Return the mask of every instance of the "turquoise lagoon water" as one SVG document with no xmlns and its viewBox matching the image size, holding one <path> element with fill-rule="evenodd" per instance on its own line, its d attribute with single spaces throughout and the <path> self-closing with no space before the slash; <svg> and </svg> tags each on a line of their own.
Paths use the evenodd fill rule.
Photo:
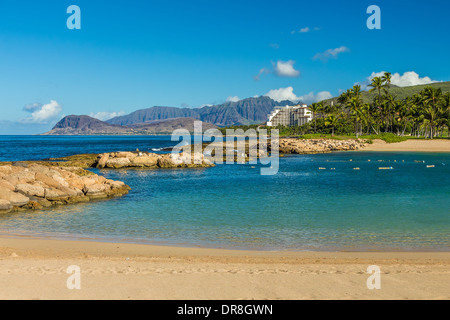
<svg viewBox="0 0 450 320">
<path fill-rule="evenodd" d="M 129 195 L 112 200 L 58 207 L 47 210 L 0 215 L 0 233 L 5 235 L 24 236 L 38 236 L 67 239 L 93 239 L 107 241 L 241 249 L 274 250 L 353 250 L 450 251 L 450 153 L 398 153 L 342 152 L 328 154 L 287 156 L 280 159 L 280 172 L 274 176 L 261 176 L 259 166 L 241 165 L 220 165 L 209 169 L 145 170 L 92 170 L 106 177 L 123 181 L 133 188 Z M 39 159 L 81 153 L 139 149 L 143 151 L 174 145 L 170 137 L 0 137 L 0 161 Z M 384 172 L 378 167 L 394 167 Z"/>
</svg>

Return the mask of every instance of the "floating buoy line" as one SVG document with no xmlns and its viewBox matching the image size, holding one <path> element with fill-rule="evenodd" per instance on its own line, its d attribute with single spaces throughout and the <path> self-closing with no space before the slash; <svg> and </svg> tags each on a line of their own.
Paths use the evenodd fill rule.
<svg viewBox="0 0 450 320">
<path fill-rule="evenodd" d="M 394 167 L 379 167 L 378 170 L 394 170 Z M 415 163 L 419 163 L 423 164 L 427 162 L 426 161 L 420 160 L 414 160 Z M 426 165 L 426 168 L 436 168 L 436 165 Z M 359 167 L 353 167 L 353 170 L 358 171 L 362 169 Z M 328 168 L 323 167 L 319 167 L 319 170 L 328 170 L 328 169 Z M 391 162 L 391 160 L 385 161 L 387 160 L 378 160 L 378 162 Z M 334 171 L 337 169 L 335 168 L 329 168 L 329 169 L 330 170 Z M 445 166 L 445 163 L 441 163 L 442 166 Z M 348 160 L 348 162 L 353 162 L 353 160 Z M 393 160 L 393 162 L 397 163 L 397 160 Z M 344 161 L 334 161 L 337 162 L 346 162 Z M 404 163 L 405 163 L 405 160 L 400 160 Z M 373 160 L 368 160 L 368 162 L 371 162 Z M 329 162 L 329 160 L 326 161 Z"/>
</svg>

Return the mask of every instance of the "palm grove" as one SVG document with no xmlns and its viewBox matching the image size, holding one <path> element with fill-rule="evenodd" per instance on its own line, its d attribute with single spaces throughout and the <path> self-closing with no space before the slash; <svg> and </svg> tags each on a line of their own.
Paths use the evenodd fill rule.
<svg viewBox="0 0 450 320">
<path fill-rule="evenodd" d="M 445 130 L 449 135 L 450 113 L 450 93 L 443 94 L 441 88 L 427 87 L 417 94 L 403 99 L 398 99 L 390 93 L 391 85 L 391 73 L 386 73 L 381 77 L 376 77 L 372 79 L 369 92 L 375 94 L 372 102 L 364 104 L 361 88 L 358 84 L 341 94 L 336 103 L 313 103 L 310 107 L 314 120 L 302 127 L 296 128 L 294 133 L 304 133 L 308 132 L 352 135 L 356 134 L 357 136 L 374 134 L 378 135 L 388 133 L 400 136 L 410 136 L 430 138 L 443 137 Z"/>
</svg>

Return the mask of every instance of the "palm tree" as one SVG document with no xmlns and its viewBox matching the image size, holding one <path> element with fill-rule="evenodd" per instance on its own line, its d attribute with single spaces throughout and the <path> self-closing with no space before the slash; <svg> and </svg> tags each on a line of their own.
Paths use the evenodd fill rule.
<svg viewBox="0 0 450 320">
<path fill-rule="evenodd" d="M 326 110 L 325 109 L 324 102 L 322 101 L 317 103 L 318 109 L 320 111 L 318 111 L 322 116 L 322 118 L 325 118 L 324 114 Z"/>
<path fill-rule="evenodd" d="M 311 110 L 314 123 L 314 133 L 316 133 L 316 124 L 317 126 L 316 120 L 316 116 L 319 111 L 320 113 L 321 108 L 319 104 L 317 103 L 312 103 L 310 107 L 308 108 Z"/>
<path fill-rule="evenodd" d="M 351 111 L 355 116 L 355 132 L 357 137 L 358 137 L 359 127 L 359 123 L 360 117 L 358 113 L 361 109 L 361 107 L 363 103 L 362 99 L 361 88 L 359 85 L 355 85 L 352 89 L 349 90 L 349 98 L 347 104 Z"/>
<path fill-rule="evenodd" d="M 382 102 L 381 101 L 381 91 L 383 88 L 384 87 L 382 78 L 380 77 L 375 77 L 372 79 L 372 83 L 368 86 L 373 88 L 368 91 L 371 93 L 375 91 L 378 91 L 378 103 Z"/>
<path fill-rule="evenodd" d="M 446 119 L 445 124 L 444 124 L 447 128 L 447 133 L 449 138 L 450 136 L 450 92 L 447 92 L 447 93 L 443 95 L 442 103 L 444 110 L 444 119 Z"/>
<path fill-rule="evenodd" d="M 336 127 L 338 123 L 338 119 L 334 114 L 330 114 L 326 119 L 325 121 L 325 125 L 327 126 L 331 126 L 332 128 L 332 136 L 334 136 L 335 127 Z"/>
<path fill-rule="evenodd" d="M 424 120 L 423 113 L 423 99 L 421 95 L 419 94 L 414 94 L 411 100 L 411 112 L 410 116 L 412 121 L 412 135 L 414 132 L 414 135 L 418 137 L 420 134 L 420 125 L 423 121 Z"/>
<path fill-rule="evenodd" d="M 361 92 L 361 86 L 359 85 L 354 85 L 352 89 L 351 88 L 354 97 L 362 98 L 361 97 L 362 93 Z"/>
<path fill-rule="evenodd" d="M 367 132 L 369 132 L 371 128 L 375 133 L 375 134 L 379 134 L 377 130 L 374 126 L 374 120 L 376 116 L 376 111 L 369 105 L 371 104 L 363 104 L 359 110 L 357 110 L 357 117 L 362 120 L 361 121 L 367 128 Z"/>
<path fill-rule="evenodd" d="M 430 137 L 432 140 L 435 134 L 435 130 L 436 126 L 440 120 L 441 114 L 439 108 L 439 104 L 443 101 L 442 90 L 439 88 L 437 89 L 433 87 L 426 87 L 422 92 L 423 102 L 425 107 L 425 111 L 424 116 L 426 120 L 430 127 Z"/>
<path fill-rule="evenodd" d="M 382 121 L 382 114 L 381 112 L 382 108 L 373 104 L 369 104 L 367 109 L 366 111 L 368 119 L 368 121 L 370 124 L 372 129 L 377 136 L 380 132 L 380 129 Z"/>
<path fill-rule="evenodd" d="M 386 124 L 386 128 L 385 132 L 390 132 L 391 129 L 393 129 L 394 119 L 393 115 L 395 114 L 395 110 L 397 105 L 397 101 L 393 95 L 389 94 L 387 94 L 384 98 L 384 102 L 383 106 L 384 110 Z"/>
<path fill-rule="evenodd" d="M 369 105 L 364 103 L 360 86 L 355 86 L 342 93 L 337 100 L 337 105 L 326 105 L 322 102 L 313 104 L 309 107 L 316 119 L 320 113 L 320 118 L 324 119 L 323 124 L 331 129 L 333 135 L 342 128 L 347 134 L 350 128 L 358 136 L 364 132 L 379 134 L 383 132 L 390 132 L 402 136 L 409 134 L 413 136 L 424 136 L 432 139 L 438 136 L 443 136 L 446 129 L 450 138 L 450 93 L 443 94 L 441 88 L 427 87 L 419 93 L 407 98 L 399 100 L 393 94 L 389 93 L 392 75 L 386 72 L 382 77 L 373 77 L 369 92 L 376 94 L 373 100 Z M 317 123 L 314 123 L 314 133 L 318 132 Z"/>
<path fill-rule="evenodd" d="M 338 103 L 346 105 L 352 93 L 351 94 L 351 89 L 348 89 L 348 90 L 342 93 L 338 98 Z"/>
<path fill-rule="evenodd" d="M 383 88 L 386 94 L 388 94 L 390 88 L 392 76 L 391 73 L 387 72 L 385 72 L 381 79 L 384 84 L 384 88 Z"/>
<path fill-rule="evenodd" d="M 333 114 L 337 112 L 337 107 L 333 104 L 326 104 L 328 105 L 324 105 L 323 108 L 324 115 L 327 116 Z"/>
</svg>

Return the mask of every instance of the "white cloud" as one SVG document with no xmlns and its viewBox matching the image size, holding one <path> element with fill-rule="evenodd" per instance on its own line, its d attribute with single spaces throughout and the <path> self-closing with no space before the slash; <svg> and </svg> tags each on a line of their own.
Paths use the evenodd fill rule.
<svg viewBox="0 0 450 320">
<path fill-rule="evenodd" d="M 297 96 L 294 92 L 293 87 L 286 87 L 288 88 L 283 88 L 271 90 L 265 95 L 278 102 L 282 101 L 287 100 L 294 102 L 302 102 L 306 104 L 311 104 L 311 103 L 329 99 L 333 97 L 330 92 L 325 91 L 315 94 L 312 92 L 306 95 L 301 96 Z"/>
<path fill-rule="evenodd" d="M 241 100 L 238 96 L 229 96 L 226 100 L 226 102 L 237 102 Z"/>
<path fill-rule="evenodd" d="M 281 77 L 299 77 L 301 72 L 297 70 L 296 71 L 294 67 L 295 61 L 291 60 L 287 61 L 283 61 L 279 60 L 275 65 L 274 63 L 274 70 L 275 74 Z"/>
<path fill-rule="evenodd" d="M 428 77 L 420 77 L 417 73 L 413 71 L 409 71 L 401 75 L 397 73 L 392 74 L 391 80 L 391 84 L 401 87 L 413 86 L 418 85 L 424 85 L 439 82 L 441 81 L 435 81 Z M 373 81 L 371 80 L 376 77 L 381 77 L 385 74 L 385 70 L 380 72 L 373 72 L 366 80 L 362 82 L 356 83 L 357 85 L 361 85 L 362 90 L 366 90 L 371 89 L 367 86 Z"/>
<path fill-rule="evenodd" d="M 288 88 L 283 88 L 271 90 L 267 93 L 265 95 L 278 102 L 286 100 L 291 100 L 289 101 L 297 102 L 299 99 L 295 94 L 293 91 L 293 87 L 286 87 Z"/>
<path fill-rule="evenodd" d="M 337 58 L 340 53 L 349 52 L 350 52 L 350 49 L 344 46 L 341 46 L 341 47 L 333 49 L 329 49 L 324 52 L 320 53 L 317 53 L 313 58 L 313 60 L 320 60 L 324 62 L 327 62 L 330 58 L 337 59 Z"/>
<path fill-rule="evenodd" d="M 32 104 L 28 104 L 23 107 L 23 109 L 24 111 L 32 113 L 33 112 L 41 108 L 42 106 L 42 104 L 38 103 L 30 103 Z"/>
<path fill-rule="evenodd" d="M 31 116 L 24 118 L 19 120 L 19 122 L 24 123 L 45 124 L 54 119 L 61 113 L 62 109 L 61 105 L 55 100 L 51 100 L 49 104 L 42 105 L 34 104 L 30 104 L 24 107 L 25 111 L 31 112 Z"/>
<path fill-rule="evenodd" d="M 291 31 L 291 34 L 293 34 L 300 33 L 298 34 L 304 33 L 308 33 L 314 31 L 318 31 L 322 29 L 318 27 L 311 28 L 309 27 L 305 27 L 303 28 L 302 28 L 298 31 L 295 30 Z"/>
<path fill-rule="evenodd" d="M 262 68 L 259 72 L 254 78 L 257 81 L 259 81 L 262 75 L 269 74 L 275 74 L 276 76 L 283 77 L 292 77 L 290 78 L 299 77 L 300 75 L 300 71 L 296 70 L 294 67 L 295 61 L 291 60 L 285 61 L 278 60 L 276 63 L 272 62 L 273 68 L 273 70 L 266 68 Z"/>
<path fill-rule="evenodd" d="M 323 91 L 316 94 L 313 93 L 315 92 L 312 92 L 306 95 L 302 96 L 299 97 L 299 100 L 306 104 L 310 104 L 315 102 L 319 102 L 325 100 L 333 98 L 332 94 L 330 92 L 326 91 Z"/>
<path fill-rule="evenodd" d="M 122 116 L 126 114 L 125 112 L 121 111 L 119 112 L 104 112 L 90 113 L 89 116 L 93 118 L 95 118 L 99 120 L 104 121 L 111 119 L 115 117 Z"/>
</svg>

